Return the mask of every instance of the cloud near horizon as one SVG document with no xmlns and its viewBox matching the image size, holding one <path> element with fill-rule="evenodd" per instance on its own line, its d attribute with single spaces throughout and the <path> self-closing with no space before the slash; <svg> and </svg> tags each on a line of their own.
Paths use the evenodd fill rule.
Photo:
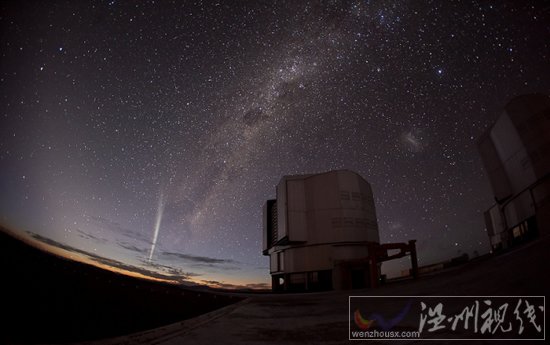
<svg viewBox="0 0 550 345">
<path fill-rule="evenodd" d="M 166 260 L 175 260 L 182 261 L 189 264 L 193 267 L 205 267 L 218 268 L 226 270 L 239 270 L 240 268 L 236 266 L 240 262 L 230 259 L 222 259 L 210 257 L 193 255 L 189 254 L 170 252 L 165 251 L 161 253 L 161 257 Z"/>
<path fill-rule="evenodd" d="M 148 252 L 148 249 L 144 248 L 140 248 L 131 244 L 127 242 L 121 241 L 117 241 L 117 245 L 125 249 L 135 252 L 139 253 L 144 254 Z"/>
<path fill-rule="evenodd" d="M 28 231 L 26 232 L 33 238 L 41 242 L 70 252 L 80 254 L 85 256 L 97 263 L 124 270 L 141 274 L 145 276 L 166 280 L 177 281 L 180 283 L 189 284 L 196 284 L 188 280 L 192 277 L 197 277 L 202 275 L 195 272 L 186 272 L 174 267 L 155 264 L 149 264 L 150 268 L 151 266 L 165 272 L 156 271 L 123 263 L 117 260 L 108 258 L 77 248 L 62 243 L 47 237 Z"/>
<path fill-rule="evenodd" d="M 200 281 L 206 285 L 216 288 L 229 289 L 271 289 L 270 285 L 266 283 L 251 283 L 242 285 L 238 284 L 234 284 L 226 283 L 222 281 L 210 280 L 202 280 Z"/>
</svg>

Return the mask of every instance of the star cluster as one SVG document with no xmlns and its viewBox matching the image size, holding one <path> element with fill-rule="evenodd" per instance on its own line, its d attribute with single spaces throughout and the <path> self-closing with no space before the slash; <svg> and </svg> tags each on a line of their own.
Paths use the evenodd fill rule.
<svg viewBox="0 0 550 345">
<path fill-rule="evenodd" d="M 397 242 L 417 239 L 421 265 L 464 253 L 472 255 L 489 251 L 482 212 L 492 204 L 491 192 L 476 149 L 476 139 L 496 118 L 509 98 L 527 92 L 549 92 L 549 9 L 539 2 L 415 2 L 363 1 L 341 2 L 286 1 L 238 2 L 120 1 L 1 3 L 0 128 L 0 220 L 9 227 L 30 231 L 83 250 L 132 265 L 179 273 L 209 283 L 251 284 L 268 281 L 267 260 L 261 256 L 261 207 L 283 175 L 346 169 L 357 171 L 373 185 L 382 242 Z M 163 213 L 154 260 L 147 263 L 159 208 Z"/>
</svg>

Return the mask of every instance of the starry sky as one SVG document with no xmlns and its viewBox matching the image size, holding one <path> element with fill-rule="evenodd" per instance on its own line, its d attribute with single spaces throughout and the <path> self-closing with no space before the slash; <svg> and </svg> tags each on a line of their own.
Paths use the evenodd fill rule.
<svg viewBox="0 0 550 345">
<path fill-rule="evenodd" d="M 489 251 L 482 213 L 494 202 L 476 147 L 476 140 L 500 114 L 507 101 L 518 94 L 549 91 L 550 8 L 542 2 L 438 1 L 224 1 L 110 1 L 13 1 L 0 4 L 1 45 L 0 84 L 0 222 L 7 227 L 119 266 L 178 276 L 183 280 L 220 286 L 261 286 L 269 281 L 268 258 L 261 255 L 263 202 L 275 196 L 275 186 L 283 175 L 321 172 L 336 169 L 352 169 L 372 183 L 382 242 L 401 242 L 416 238 L 420 265 L 463 254 L 478 255 Z M 406 267 L 407 261 L 383 265 L 390 274 Z"/>
</svg>

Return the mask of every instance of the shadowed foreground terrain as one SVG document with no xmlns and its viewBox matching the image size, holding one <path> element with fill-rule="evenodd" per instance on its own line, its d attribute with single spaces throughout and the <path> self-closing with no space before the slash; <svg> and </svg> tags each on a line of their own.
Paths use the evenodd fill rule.
<svg viewBox="0 0 550 345">
<path fill-rule="evenodd" d="M 2 273 L 0 288 L 1 310 L 4 319 L 0 334 L 0 343 L 64 343 L 113 337 L 154 328 L 199 315 L 238 301 L 241 297 L 183 288 L 178 286 L 135 278 L 108 271 L 89 265 L 62 258 L 39 250 L 0 231 L 0 261 Z"/>
<path fill-rule="evenodd" d="M 545 237 L 518 247 L 508 252 L 481 260 L 471 262 L 427 276 L 422 276 L 417 280 L 404 280 L 388 284 L 376 289 L 370 289 L 303 294 L 281 294 L 251 295 L 247 300 L 219 310 L 208 320 L 196 318 L 131 337 L 124 337 L 101 343 L 105 345 L 126 344 L 128 340 L 133 344 L 147 344 L 151 343 L 167 345 L 190 344 L 214 344 L 222 342 L 230 344 L 348 344 L 348 296 L 412 296 L 416 295 L 433 296 L 449 295 L 456 296 L 545 296 L 550 290 L 550 277 L 547 266 L 550 261 L 550 237 Z M 458 344 L 502 344 L 521 343 L 542 344 L 542 341 L 506 341 L 502 340 L 448 341 L 429 342 L 420 340 L 397 341 L 397 343 L 433 344 L 437 343 Z M 396 342 L 370 340 L 357 343 L 374 344 L 387 344 Z"/>
</svg>

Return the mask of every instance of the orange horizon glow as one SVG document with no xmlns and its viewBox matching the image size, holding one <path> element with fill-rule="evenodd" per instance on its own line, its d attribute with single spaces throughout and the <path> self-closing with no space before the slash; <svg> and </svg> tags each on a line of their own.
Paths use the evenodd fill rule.
<svg viewBox="0 0 550 345">
<path fill-rule="evenodd" d="M 11 236 L 33 247 L 56 256 L 66 259 L 89 265 L 115 273 L 124 275 L 135 278 L 177 285 L 185 285 L 179 280 L 176 279 L 180 277 L 174 276 L 174 280 L 168 279 L 164 279 L 117 267 L 101 263 L 94 260 L 84 254 L 72 252 L 63 248 L 43 242 L 24 231 L 16 231 L 10 230 L 3 225 L 2 230 Z M 225 281 L 219 283 L 223 284 L 210 284 L 203 282 L 208 278 L 200 277 L 202 279 L 190 278 L 184 281 L 201 286 L 205 286 L 213 288 L 229 290 L 235 290 L 243 288 L 254 290 L 260 290 L 262 289 L 247 287 L 245 282 Z M 227 284 L 227 286 L 222 285 Z"/>
</svg>

